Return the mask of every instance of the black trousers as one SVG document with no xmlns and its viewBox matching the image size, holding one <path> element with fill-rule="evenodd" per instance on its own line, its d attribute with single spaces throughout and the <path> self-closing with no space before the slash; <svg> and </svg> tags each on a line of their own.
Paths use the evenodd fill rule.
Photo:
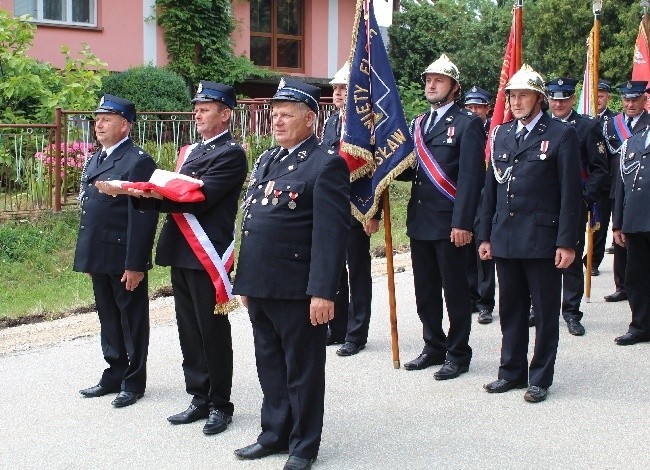
<svg viewBox="0 0 650 470">
<path fill-rule="evenodd" d="M 495 306 L 495 292 L 496 288 L 495 275 L 495 264 L 494 260 L 481 260 L 478 254 L 478 248 L 475 238 L 470 244 L 470 252 L 467 259 L 467 276 L 469 285 L 472 311 L 487 310 L 491 313 Z"/>
<path fill-rule="evenodd" d="M 617 292 L 626 292 L 626 276 L 628 257 L 628 248 L 614 244 L 613 268 L 615 288 Z"/>
<path fill-rule="evenodd" d="M 330 335 L 338 341 L 345 341 L 354 343 L 358 345 L 365 345 L 367 342 L 371 312 L 372 292 L 371 258 L 370 253 L 370 238 L 365 232 L 362 224 L 355 219 L 352 220 L 347 246 L 347 266 L 342 274 L 339 286 L 339 290 L 335 303 L 335 318 L 330 323 Z"/>
<path fill-rule="evenodd" d="M 501 363 L 498 378 L 513 381 L 524 381 L 528 379 L 529 384 L 547 388 L 552 385 L 559 337 L 559 318 L 561 303 L 562 272 L 554 266 L 554 259 L 514 259 L 496 258 L 496 268 L 499 281 L 499 315 L 502 334 Z M 527 360 L 529 336 L 528 320 L 531 300 L 534 306 L 535 326 L 535 343 L 533 356 L 529 366 Z"/>
<path fill-rule="evenodd" d="M 612 205 L 613 200 L 609 196 L 609 191 L 601 191 L 597 202 L 599 207 L 599 215 L 600 229 L 594 233 L 594 242 L 592 264 L 592 268 L 599 268 L 604 258 L 606 246 L 606 240 L 611 217 Z M 586 266 L 586 257 L 582 260 Z"/>
<path fill-rule="evenodd" d="M 410 241 L 416 303 L 418 314 L 423 325 L 424 352 L 440 356 L 446 355 L 447 360 L 463 365 L 467 365 L 471 362 L 472 352 L 469 342 L 471 327 L 471 312 L 469 286 L 467 279 L 466 266 L 471 244 L 458 248 L 448 240 L 419 240 L 411 239 Z M 442 326 L 443 312 L 443 290 L 450 325 L 448 335 L 444 333 Z"/>
<path fill-rule="evenodd" d="M 183 369 L 187 393 L 193 396 L 192 403 L 198 407 L 211 407 L 232 415 L 234 407 L 230 400 L 233 370 L 233 360 L 231 326 L 227 315 L 215 314 L 216 296 L 215 289 L 206 271 L 172 267 L 171 276 L 180 344 L 183 357 Z"/>
<path fill-rule="evenodd" d="M 146 386 L 146 365 L 150 333 L 149 316 L 148 277 L 146 272 L 145 277 L 134 291 L 127 291 L 121 280 L 122 274 L 92 274 L 92 283 L 101 329 L 100 337 L 103 355 L 109 366 L 103 373 L 99 384 L 108 388 L 121 387 L 121 390 L 138 393 L 144 393 Z"/>
<path fill-rule="evenodd" d="M 629 303 L 632 313 L 632 320 L 627 331 L 650 339 L 650 232 L 643 232 L 641 233 L 626 233 L 626 244 L 628 251 L 628 257 L 625 281 L 625 285 Z"/>
<path fill-rule="evenodd" d="M 261 446 L 276 449 L 289 449 L 289 454 L 305 458 L 315 458 L 319 450 L 323 423 L 325 382 L 325 345 L 327 333 L 326 325 L 311 326 L 309 312 L 310 300 L 281 300 L 248 297 L 248 311 L 253 329 L 257 371 L 264 398 L 261 410 L 261 423 L 262 431 L 257 440 Z"/>
<path fill-rule="evenodd" d="M 576 320 L 581 321 L 583 314 L 580 310 L 580 306 L 584 293 L 584 276 L 582 255 L 583 255 L 585 244 L 585 234 L 587 219 L 587 207 L 583 202 L 581 209 L 578 233 L 578 240 L 575 249 L 575 257 L 572 263 L 566 268 L 562 270 L 562 314 L 565 321 Z M 533 302 L 535 308 L 538 306 Z"/>
</svg>

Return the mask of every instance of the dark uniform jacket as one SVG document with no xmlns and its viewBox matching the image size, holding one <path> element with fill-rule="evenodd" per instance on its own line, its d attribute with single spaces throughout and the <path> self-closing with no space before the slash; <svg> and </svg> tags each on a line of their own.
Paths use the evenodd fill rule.
<svg viewBox="0 0 650 470">
<path fill-rule="evenodd" d="M 607 161 L 608 165 L 609 175 L 609 179 L 605 182 L 601 188 L 602 191 L 610 192 L 611 188 L 612 180 L 615 175 L 614 171 L 616 167 L 615 162 L 612 161 L 612 158 L 617 158 L 618 154 L 611 152 L 609 146 L 606 146 Z M 605 127 L 607 121 L 611 120 L 617 113 L 608 108 L 606 108 L 604 112 L 599 116 L 598 120 L 600 128 L 601 133 L 606 140 L 607 144 L 606 131 Z"/>
<path fill-rule="evenodd" d="M 279 151 L 277 147 L 264 152 L 259 158 L 254 168 L 244 202 L 241 244 L 233 293 L 262 298 L 289 299 L 306 299 L 313 296 L 331 300 L 335 299 L 344 264 L 350 219 L 349 186 L 349 171 L 343 159 L 333 158 L 334 152 L 320 147 L 315 136 L 311 136 L 281 162 L 274 165 L 266 175 L 267 165 Z M 263 204 L 267 187 L 280 192 L 277 198 L 277 204 L 273 204 L 274 193 L 270 192 Z"/>
<path fill-rule="evenodd" d="M 499 127 L 494 144 L 492 160 L 486 178 L 480 217 L 481 222 L 478 237 L 479 241 L 491 241 L 492 257 L 513 258 L 554 258 L 557 247 L 575 248 L 577 240 L 579 220 L 578 216 L 582 201 L 580 160 L 576 156 L 580 152 L 576 129 L 544 114 L 519 148 L 516 142 L 517 121 L 510 121 Z M 509 167 L 513 168 L 509 182 L 497 183 L 495 171 L 501 179 Z M 542 152 L 543 143 L 548 141 L 548 148 Z"/>
<path fill-rule="evenodd" d="M 615 128 L 614 119 L 616 114 L 606 121 L 603 126 L 603 133 L 608 147 L 610 168 L 610 174 L 612 177 L 612 189 L 609 196 L 613 198 L 616 190 L 615 186 L 618 180 L 617 175 L 619 175 L 619 164 L 620 158 L 619 151 L 623 142 L 619 138 Z M 646 126 L 650 125 L 650 115 L 644 110 L 636 122 L 631 132 L 633 134 L 645 129 Z M 624 122 L 626 120 L 625 115 L 623 115 Z"/>
<path fill-rule="evenodd" d="M 99 152 L 92 156 L 86 167 L 81 184 L 81 217 L 73 268 L 77 272 L 112 274 L 121 274 L 126 270 L 143 272 L 151 268 L 151 255 L 157 221 L 157 214 L 140 212 L 130 204 L 128 198 L 111 196 L 99 192 L 93 183 L 97 181 L 126 180 L 134 181 L 132 174 L 141 173 L 151 174 L 156 167 L 155 161 L 129 138 L 113 151 L 102 165 L 98 165 Z"/>
<path fill-rule="evenodd" d="M 412 189 L 407 211 L 407 234 L 410 238 L 420 240 L 432 240 L 449 239 L 451 228 L 473 231 L 475 216 L 485 174 L 484 152 L 485 136 L 482 120 L 476 115 L 453 104 L 423 138 L 425 144 L 430 150 L 444 173 L 455 183 L 457 190 L 455 201 L 451 201 L 435 187 L 418 163 L 415 169 L 408 169 L 398 178 L 404 180 L 412 179 Z M 428 119 L 429 111 L 423 115 L 420 125 L 424 126 Z M 453 127 L 453 137 L 447 137 Z"/>
<path fill-rule="evenodd" d="M 608 183 L 609 173 L 606 150 L 606 146 L 603 137 L 599 121 L 587 116 L 582 115 L 573 110 L 566 119 L 567 123 L 575 127 L 579 138 L 580 154 L 583 173 L 586 173 L 587 179 L 583 183 L 583 199 L 588 203 L 593 203 L 598 199 L 600 190 Z"/>
<path fill-rule="evenodd" d="M 650 128 L 646 127 L 643 131 L 637 133 L 628 139 L 624 147 L 625 153 L 621 158 L 620 165 L 622 169 L 622 180 L 616 183 L 615 206 L 612 225 L 614 229 L 620 229 L 625 233 L 650 232 L 650 218 L 647 211 L 650 206 L 650 159 L 650 148 L 645 148 L 645 141 Z M 621 178 L 620 172 L 617 178 Z"/>
<path fill-rule="evenodd" d="M 202 188 L 206 200 L 196 203 L 179 203 L 166 199 L 162 201 L 150 198 L 132 198 L 136 207 L 168 213 L 189 213 L 195 215 L 220 257 L 233 240 L 238 201 L 247 173 L 247 161 L 244 149 L 227 132 L 206 145 L 191 151 L 178 173 L 202 180 L 204 184 Z M 204 269 L 172 217 L 168 215 L 161 232 L 156 251 L 156 261 L 158 265 L 200 270 Z"/>
</svg>

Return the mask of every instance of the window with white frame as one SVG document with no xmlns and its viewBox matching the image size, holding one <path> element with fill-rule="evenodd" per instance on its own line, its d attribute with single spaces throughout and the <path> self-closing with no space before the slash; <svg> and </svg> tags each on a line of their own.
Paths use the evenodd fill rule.
<svg viewBox="0 0 650 470">
<path fill-rule="evenodd" d="M 38 22 L 72 25 L 96 26 L 97 0 L 14 0 L 14 15 L 18 16 L 26 14 Z"/>
</svg>

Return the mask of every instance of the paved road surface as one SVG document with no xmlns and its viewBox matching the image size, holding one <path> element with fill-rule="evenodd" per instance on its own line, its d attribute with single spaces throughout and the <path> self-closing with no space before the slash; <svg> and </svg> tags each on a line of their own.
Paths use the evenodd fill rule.
<svg viewBox="0 0 650 470">
<path fill-rule="evenodd" d="M 523 389 L 496 396 L 483 392 L 482 385 L 496 378 L 499 361 L 500 335 L 498 320 L 489 325 L 478 325 L 474 317 L 471 343 L 475 355 L 468 373 L 452 381 L 438 382 L 433 379 L 435 368 L 411 372 L 393 369 L 391 362 L 385 276 L 375 276 L 373 311 L 368 348 L 355 357 L 339 358 L 332 347 L 328 349 L 325 431 L 316 469 L 610 468 L 650 468 L 648 445 L 650 438 L 650 343 L 626 347 L 615 346 L 613 338 L 625 332 L 630 318 L 628 303 L 606 304 L 601 298 L 612 290 L 611 256 L 606 256 L 601 277 L 595 278 L 591 304 L 583 305 L 586 336 L 573 338 L 562 325 L 555 380 L 546 403 L 530 404 L 523 400 Z M 274 456 L 255 462 L 240 462 L 232 454 L 233 449 L 252 443 L 258 434 L 261 396 L 255 369 L 251 327 L 245 311 L 240 310 L 231 315 L 235 349 L 234 401 L 234 422 L 223 435 L 203 437 L 201 422 L 173 427 L 164 418 L 186 408 L 190 401 L 184 390 L 180 353 L 175 325 L 166 321 L 152 329 L 149 359 L 149 382 L 145 397 L 134 406 L 115 410 L 110 404 L 112 396 L 84 400 L 76 391 L 96 383 L 104 366 L 97 335 L 61 342 L 52 346 L 0 356 L 0 469 L 61 469 L 82 468 L 105 469 L 281 469 L 287 456 Z M 421 326 L 415 312 L 411 269 L 396 275 L 397 301 L 402 364 L 416 356 L 422 348 Z"/>
</svg>

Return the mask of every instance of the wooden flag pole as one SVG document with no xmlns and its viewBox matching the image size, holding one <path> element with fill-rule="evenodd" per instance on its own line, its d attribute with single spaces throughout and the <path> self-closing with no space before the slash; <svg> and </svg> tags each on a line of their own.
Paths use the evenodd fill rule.
<svg viewBox="0 0 650 470">
<path fill-rule="evenodd" d="M 400 369 L 400 364 L 397 323 L 395 288 L 394 271 L 393 248 L 391 225 L 389 195 L 389 190 L 385 189 L 382 196 L 383 202 L 383 210 L 385 237 L 385 244 L 389 301 L 389 312 L 391 336 L 391 341 L 393 365 L 395 369 Z"/>
</svg>

